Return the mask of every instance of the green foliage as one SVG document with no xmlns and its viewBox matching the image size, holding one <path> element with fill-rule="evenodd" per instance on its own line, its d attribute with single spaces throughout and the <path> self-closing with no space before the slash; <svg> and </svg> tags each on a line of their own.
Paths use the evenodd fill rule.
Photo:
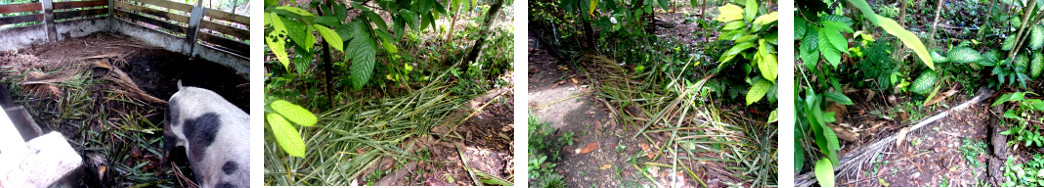
<svg viewBox="0 0 1044 188">
<path fill-rule="evenodd" d="M 900 81 L 898 72 L 900 68 L 899 64 L 898 64 L 890 58 L 893 47 L 891 46 L 889 41 L 882 39 L 863 45 L 863 59 L 858 64 L 859 70 L 862 70 L 862 80 L 875 80 L 879 91 L 887 91 L 889 90 Z"/>
<path fill-rule="evenodd" d="M 299 106 L 283 100 L 269 98 L 265 106 L 265 114 L 266 124 L 271 130 L 277 142 L 288 155 L 304 158 L 305 146 L 299 132 L 293 125 L 306 126 L 312 126 L 318 122 L 316 116 L 309 111 Z"/>
<path fill-rule="evenodd" d="M 828 159 L 824 158 L 818 161 L 815 166 L 815 172 L 816 178 L 821 187 L 834 187 L 835 178 L 834 177 L 834 167 Z"/>
<path fill-rule="evenodd" d="M 968 47 L 959 47 L 950 50 L 947 54 L 947 58 L 951 61 L 957 63 L 968 63 L 977 62 L 983 59 L 982 55 L 977 51 Z"/>
<path fill-rule="evenodd" d="M 912 84 L 913 88 L 910 88 L 910 91 L 921 95 L 925 95 L 929 94 L 932 90 L 939 77 L 938 74 L 931 70 L 925 70 Z"/>
<path fill-rule="evenodd" d="M 1039 53 L 1034 53 L 1033 58 L 1031 61 L 1030 68 L 1030 74 L 1032 79 L 1037 79 L 1041 74 L 1044 69 L 1044 56 L 1043 54 L 1038 52 Z"/>
<path fill-rule="evenodd" d="M 529 138 L 528 159 L 528 165 L 529 179 L 532 187 L 568 187 L 562 175 L 555 172 L 555 169 L 560 159 L 559 152 L 563 147 L 554 139 L 554 128 L 548 123 L 542 123 L 535 117 L 530 116 L 528 122 L 528 134 Z"/>
<path fill-rule="evenodd" d="M 1008 109 L 1003 116 L 1009 124 L 1014 124 L 1007 130 L 1001 132 L 1001 134 L 1014 136 L 1014 140 L 1008 143 L 1023 144 L 1027 147 L 1031 146 L 1044 147 L 1044 136 L 1041 135 L 1041 131 L 1039 126 L 1031 126 L 1027 120 L 1029 112 L 1044 112 L 1044 101 L 1037 99 L 1030 99 L 1025 97 L 1031 94 L 1035 95 L 1035 93 L 1029 92 L 1013 92 L 1001 96 L 991 106 L 1000 105 L 1009 102 L 1014 102 L 1017 107 Z"/>
<path fill-rule="evenodd" d="M 718 8 L 720 13 L 714 20 L 727 23 L 720 29 L 723 37 L 719 37 L 719 41 L 731 41 L 736 44 L 727 50 L 720 56 L 718 68 L 720 70 L 739 56 L 748 62 L 754 74 L 746 78 L 752 82 L 745 98 L 746 104 L 750 105 L 761 100 L 775 84 L 778 73 L 778 62 L 776 58 L 777 32 L 774 28 L 779 15 L 775 12 L 758 16 L 757 3 L 752 0 L 748 0 L 745 9 L 732 4 L 727 4 Z"/>
<path fill-rule="evenodd" d="M 439 1 L 433 0 L 404 1 L 376 0 L 377 7 L 368 7 L 355 2 L 344 4 L 337 2 L 331 5 L 321 4 L 321 1 L 313 1 L 309 7 L 326 13 L 322 15 L 312 13 L 301 8 L 292 6 L 276 5 L 277 2 L 265 1 L 265 44 L 277 58 L 285 70 L 290 70 L 291 61 L 286 51 L 288 45 L 295 49 L 294 53 L 308 58 L 294 65 L 300 70 L 307 68 L 314 53 L 313 49 L 320 37 L 332 48 L 345 54 L 344 63 L 352 62 L 349 69 L 351 84 L 355 90 L 359 90 L 370 81 L 376 71 L 376 63 L 379 51 L 386 54 L 381 56 L 394 65 L 399 65 L 398 47 L 393 45 L 403 34 L 406 27 L 418 31 L 434 25 L 434 18 L 441 14 L 446 14 L 445 9 Z M 392 13 L 392 23 L 388 23 L 380 16 L 381 12 Z M 349 9 L 358 12 L 351 22 L 347 22 Z M 378 43 L 383 49 L 379 50 Z M 287 43 L 288 38 L 292 43 Z"/>
<path fill-rule="evenodd" d="M 905 45 L 914 51 L 926 66 L 934 70 L 935 68 L 933 61 L 925 46 L 916 35 L 902 27 L 898 23 L 891 19 L 878 15 L 873 11 L 865 0 L 848 0 L 851 4 L 859 9 L 863 13 L 863 17 L 882 28 L 888 33 L 898 38 Z"/>
<path fill-rule="evenodd" d="M 965 159 L 970 163 L 973 168 L 977 168 L 982 167 L 982 163 L 976 158 L 985 153 L 986 143 L 980 140 L 976 140 L 968 138 L 963 139 L 964 144 L 959 147 Z"/>
<path fill-rule="evenodd" d="M 1005 164 L 1004 175 L 1009 181 L 1004 183 L 1000 186 L 1009 187 L 1044 187 L 1044 178 L 1042 178 L 1044 171 L 1044 154 L 1033 154 L 1032 158 L 1025 163 L 1019 164 L 1015 164 L 1013 160 L 1017 157 L 1009 157 Z"/>
<path fill-rule="evenodd" d="M 1031 33 L 1030 34 L 1030 40 L 1029 45 L 1028 47 L 1032 50 L 1039 50 L 1043 45 L 1044 47 L 1044 25 L 1038 24 L 1031 27 L 1033 28 Z"/>
</svg>

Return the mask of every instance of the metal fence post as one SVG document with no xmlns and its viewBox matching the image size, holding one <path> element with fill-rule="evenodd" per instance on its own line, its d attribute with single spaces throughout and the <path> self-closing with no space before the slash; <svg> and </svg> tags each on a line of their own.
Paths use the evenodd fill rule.
<svg viewBox="0 0 1044 188">
<path fill-rule="evenodd" d="M 53 4 L 52 0 L 41 0 L 41 4 L 43 9 L 44 15 L 45 27 L 49 42 L 57 42 L 57 32 L 55 26 L 53 12 Z"/>
<path fill-rule="evenodd" d="M 108 29 L 110 33 L 115 33 L 115 20 L 114 9 L 115 7 L 114 0 L 107 0 L 108 16 L 107 15 L 109 24 L 108 25 Z"/>
<path fill-rule="evenodd" d="M 199 26 L 203 18 L 204 14 L 205 8 L 198 6 L 193 6 L 189 23 L 188 27 L 188 31 L 186 31 L 186 42 L 190 45 L 189 50 L 189 54 L 190 58 L 195 58 L 195 53 L 194 48 L 198 45 L 197 40 L 197 35 L 199 31 Z"/>
</svg>

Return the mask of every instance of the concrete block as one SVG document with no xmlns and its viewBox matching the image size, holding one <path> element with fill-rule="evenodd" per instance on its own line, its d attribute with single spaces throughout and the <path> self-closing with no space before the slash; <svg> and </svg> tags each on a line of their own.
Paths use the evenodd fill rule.
<svg viewBox="0 0 1044 188">
<path fill-rule="evenodd" d="M 78 181 L 74 178 L 80 176 L 73 173 L 82 173 L 81 169 L 83 162 L 81 157 L 69 144 L 65 137 L 57 132 L 51 132 L 24 143 L 26 151 L 20 160 L 8 161 L 1 161 L 5 163 L 19 162 L 14 169 L 8 169 L 1 173 L 5 173 L 0 179 L 0 183 L 6 187 L 67 187 L 76 186 Z M 9 163 L 4 167 L 11 167 Z"/>
</svg>

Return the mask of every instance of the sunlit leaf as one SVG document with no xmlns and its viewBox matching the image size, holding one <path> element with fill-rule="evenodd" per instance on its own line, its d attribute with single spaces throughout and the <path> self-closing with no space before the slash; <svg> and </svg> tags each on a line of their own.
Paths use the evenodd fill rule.
<svg viewBox="0 0 1044 188">
<path fill-rule="evenodd" d="M 274 9 L 281 10 L 282 10 L 300 15 L 301 16 L 308 17 L 312 17 L 316 16 L 314 15 L 309 12 L 299 8 L 290 6 L 279 6 L 281 7 L 277 7 Z"/>
<path fill-rule="evenodd" d="M 747 105 L 750 105 L 762 99 L 767 93 L 769 89 L 772 85 L 770 81 L 765 80 L 761 80 L 753 85 L 749 90 L 746 96 L 746 101 Z"/>
<path fill-rule="evenodd" d="M 270 13 L 265 15 L 266 20 L 271 23 L 271 28 L 273 29 L 266 37 L 265 41 L 267 46 L 276 56 L 278 61 L 283 65 L 285 70 L 289 70 L 289 66 L 290 62 L 287 54 L 285 50 L 285 40 L 284 36 L 286 36 L 287 32 L 284 25 L 279 17 L 276 13 Z"/>
<path fill-rule="evenodd" d="M 305 149 L 304 143 L 300 135 L 296 129 L 279 114 L 271 113 L 266 114 L 266 120 L 277 142 L 289 155 L 303 158 Z"/>
<path fill-rule="evenodd" d="M 312 26 L 315 27 L 319 33 L 323 36 L 324 40 L 328 43 L 335 49 L 343 52 L 343 42 L 341 38 L 335 31 L 331 29 L 321 25 L 316 24 Z"/>
<path fill-rule="evenodd" d="M 307 110 L 300 106 L 291 103 L 284 100 L 278 100 L 269 104 L 269 108 L 279 114 L 286 119 L 290 121 L 299 125 L 306 126 L 312 126 L 317 123 L 317 119 L 315 115 L 311 112 Z"/>
<path fill-rule="evenodd" d="M 728 22 L 741 19 L 743 18 L 743 14 L 744 10 L 741 8 L 735 5 L 731 4 L 727 4 L 725 5 L 718 8 L 718 9 L 720 13 L 719 14 L 715 19 L 715 21 L 724 22 Z"/>
<path fill-rule="evenodd" d="M 834 174 L 834 167 L 828 159 L 824 158 L 816 162 L 815 168 L 815 172 L 816 178 L 821 187 L 835 187 Z"/>
</svg>

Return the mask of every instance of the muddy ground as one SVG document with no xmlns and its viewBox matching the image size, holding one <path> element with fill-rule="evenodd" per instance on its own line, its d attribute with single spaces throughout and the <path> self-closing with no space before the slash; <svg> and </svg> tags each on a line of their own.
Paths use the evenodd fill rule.
<svg viewBox="0 0 1044 188">
<path fill-rule="evenodd" d="M 116 69 L 123 72 L 146 94 L 164 101 L 177 91 L 177 81 L 181 80 L 184 85 L 210 89 L 245 111 L 249 112 L 249 82 L 230 68 L 200 59 L 191 60 L 188 56 L 172 52 L 121 36 L 98 33 L 83 37 L 67 39 L 53 44 L 42 44 L 23 49 L 0 53 L 4 73 L 3 81 L 12 87 L 12 96 L 22 105 L 26 106 L 36 121 L 45 132 L 52 130 L 61 132 L 84 159 L 87 169 L 82 179 L 84 185 L 93 186 L 172 185 L 185 186 L 192 173 L 183 158 L 172 158 L 184 174 L 176 175 L 170 164 L 160 164 L 163 114 L 167 106 L 160 102 L 149 101 L 134 93 L 132 89 L 101 78 Z M 30 78 L 25 74 L 59 75 L 66 71 L 84 75 L 83 81 L 70 80 L 54 82 L 54 88 L 41 95 L 34 85 L 17 84 Z M 114 69 L 107 69 L 89 65 L 103 61 Z M 80 66 L 89 68 L 76 70 Z"/>
</svg>

